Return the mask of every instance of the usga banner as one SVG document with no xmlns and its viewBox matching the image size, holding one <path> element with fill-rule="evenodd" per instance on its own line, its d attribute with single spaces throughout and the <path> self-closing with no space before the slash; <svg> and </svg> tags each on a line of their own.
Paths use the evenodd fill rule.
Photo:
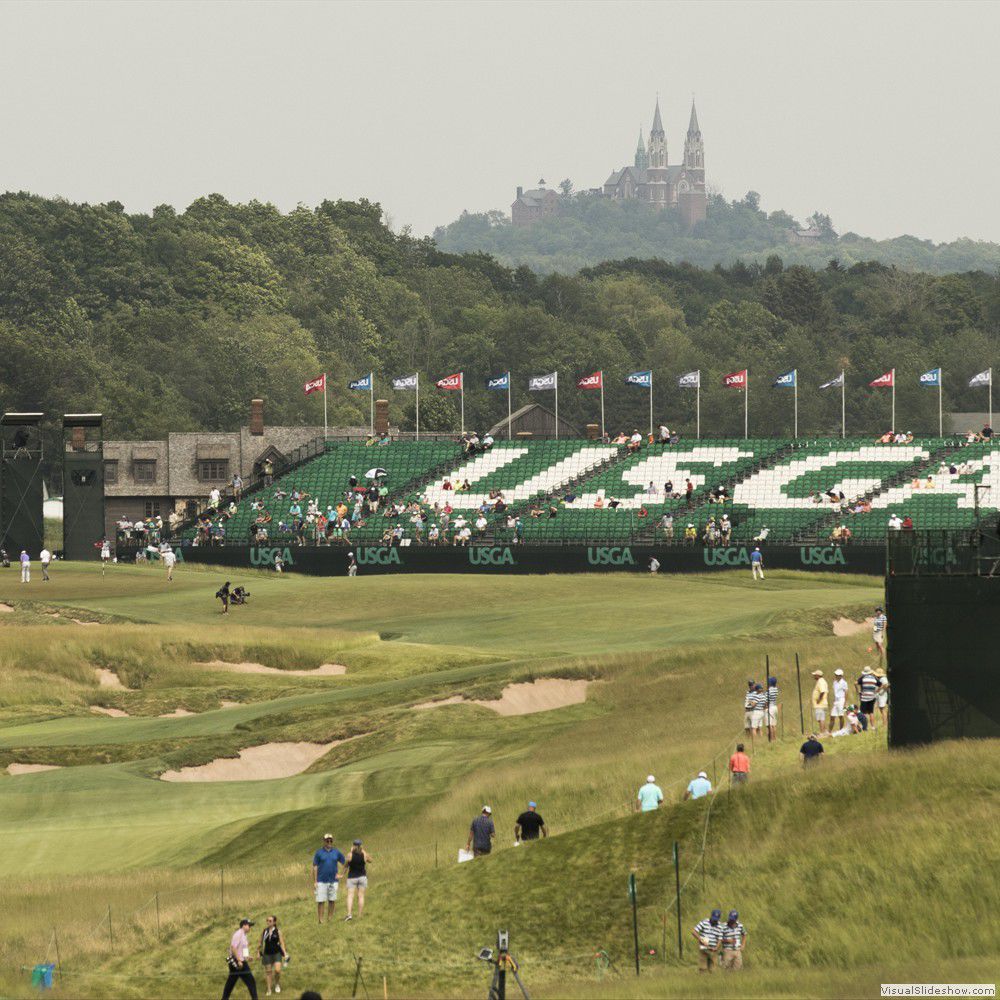
<svg viewBox="0 0 1000 1000">
<path fill-rule="evenodd" d="M 322 391 L 325 392 L 326 388 L 326 374 L 309 381 L 304 384 L 304 394 L 308 395 L 318 391 Z"/>
<path fill-rule="evenodd" d="M 723 379 L 723 386 L 741 389 L 746 389 L 748 369 L 725 375 Z"/>
<path fill-rule="evenodd" d="M 579 389 L 603 389 L 603 372 L 599 371 L 590 375 L 582 377 L 578 380 L 577 385 Z"/>
<path fill-rule="evenodd" d="M 436 385 L 439 389 L 461 391 L 463 386 L 462 385 L 463 377 L 462 373 L 457 373 L 445 377 L 437 381 Z"/>
</svg>

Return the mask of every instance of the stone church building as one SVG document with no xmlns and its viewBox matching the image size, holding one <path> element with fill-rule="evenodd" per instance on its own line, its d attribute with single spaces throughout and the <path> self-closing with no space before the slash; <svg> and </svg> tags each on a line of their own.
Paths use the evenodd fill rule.
<svg viewBox="0 0 1000 1000">
<path fill-rule="evenodd" d="M 633 164 L 612 172 L 603 185 L 604 196 L 617 199 L 645 201 L 658 208 L 677 207 L 688 229 L 706 218 L 707 203 L 704 160 L 704 145 L 693 101 L 682 163 L 669 165 L 667 142 L 657 99 L 648 145 L 644 144 L 641 130 Z"/>
</svg>

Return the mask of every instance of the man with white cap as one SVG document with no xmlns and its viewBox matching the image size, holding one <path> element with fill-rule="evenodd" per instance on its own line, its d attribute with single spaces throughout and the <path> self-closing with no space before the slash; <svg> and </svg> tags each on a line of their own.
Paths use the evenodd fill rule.
<svg viewBox="0 0 1000 1000">
<path fill-rule="evenodd" d="M 637 797 L 639 811 L 644 812 L 656 810 L 664 800 L 662 791 L 656 783 L 655 775 L 649 774 L 644 785 L 640 787 Z"/>
<path fill-rule="evenodd" d="M 466 850 L 471 850 L 474 857 L 484 856 L 490 854 L 492 849 L 492 842 L 495 836 L 495 827 L 492 818 L 492 808 L 488 805 L 483 805 L 480 815 L 471 822 Z"/>
<path fill-rule="evenodd" d="M 813 716 L 818 726 L 818 730 L 822 734 L 827 732 L 827 716 L 829 692 L 829 686 L 820 669 L 812 671 L 815 682 L 811 698 Z"/>
<path fill-rule="evenodd" d="M 705 771 L 700 771 L 697 776 L 689 784 L 683 796 L 684 800 L 691 799 L 697 799 L 712 794 L 712 786 Z"/>
<path fill-rule="evenodd" d="M 836 731 L 845 727 L 846 699 L 848 691 L 848 684 L 845 679 L 843 669 L 837 668 L 834 672 L 835 679 L 833 685 L 833 706 L 831 712 L 831 722 L 830 727 L 831 731 Z"/>
</svg>

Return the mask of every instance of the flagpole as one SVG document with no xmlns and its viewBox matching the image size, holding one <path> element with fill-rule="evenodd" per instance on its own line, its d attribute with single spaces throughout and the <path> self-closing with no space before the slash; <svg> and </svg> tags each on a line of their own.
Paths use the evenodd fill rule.
<svg viewBox="0 0 1000 1000">
<path fill-rule="evenodd" d="M 943 437 L 943 404 L 942 400 L 943 388 L 943 371 L 939 368 L 938 377 L 939 399 L 939 438 Z"/>
<path fill-rule="evenodd" d="M 327 404 L 327 381 L 328 375 L 324 372 L 323 381 L 324 389 L 323 387 L 324 415 L 324 445 L 328 435 Z"/>
<path fill-rule="evenodd" d="M 415 397 L 415 418 L 416 440 L 419 441 L 419 370 L 416 374 Z"/>
<path fill-rule="evenodd" d="M 464 371 L 460 375 L 460 396 L 461 418 L 461 433 L 464 437 L 465 432 L 464 417 Z"/>
<path fill-rule="evenodd" d="M 603 439 L 605 432 L 605 421 L 604 400 L 603 369 L 600 372 L 600 391 L 601 413 L 601 438 Z"/>
<path fill-rule="evenodd" d="M 558 374 L 557 370 L 554 374 L 555 410 L 555 440 L 559 440 L 559 429 L 558 406 Z"/>
<path fill-rule="evenodd" d="M 700 371 L 699 376 L 698 383 L 696 387 L 696 438 L 700 441 Z"/>
<path fill-rule="evenodd" d="M 845 371 L 842 370 L 841 378 L 842 400 L 842 439 L 846 439 L 846 389 L 845 385 L 846 381 L 845 376 Z"/>
<path fill-rule="evenodd" d="M 748 408 L 749 386 L 749 373 L 747 370 L 745 390 L 745 435 L 744 433 L 745 440 L 748 439 Z"/>
<path fill-rule="evenodd" d="M 370 372 L 369 380 L 370 386 L 370 425 L 371 427 L 370 432 L 373 437 L 374 433 L 374 381 L 373 372 Z"/>
<path fill-rule="evenodd" d="M 989 425 L 992 429 L 993 418 L 992 399 L 992 366 L 989 370 L 988 392 L 989 394 Z"/>
<path fill-rule="evenodd" d="M 891 371 L 892 383 L 892 399 L 891 422 L 891 429 L 895 432 L 896 425 L 895 416 L 895 371 L 894 367 Z"/>
<path fill-rule="evenodd" d="M 507 377 L 508 387 L 508 440 L 512 440 L 512 408 L 511 403 L 512 381 L 511 373 L 508 369 Z"/>
<path fill-rule="evenodd" d="M 793 375 L 794 383 L 793 381 L 794 399 L 794 438 L 797 439 L 798 435 L 798 418 L 797 395 L 797 368 Z"/>
<path fill-rule="evenodd" d="M 649 398 L 650 424 L 650 434 L 653 435 L 653 376 L 652 371 L 650 371 Z"/>
</svg>

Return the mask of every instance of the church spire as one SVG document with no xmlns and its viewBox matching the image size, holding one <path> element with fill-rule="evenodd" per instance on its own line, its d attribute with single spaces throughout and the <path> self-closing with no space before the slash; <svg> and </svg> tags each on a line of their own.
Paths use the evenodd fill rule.
<svg viewBox="0 0 1000 1000">
<path fill-rule="evenodd" d="M 696 135 L 700 132 L 694 98 L 692 98 L 692 104 L 688 132 L 688 136 L 692 136 Z"/>
<path fill-rule="evenodd" d="M 637 149 L 637 154 L 645 154 L 645 145 L 644 143 L 642 127 L 640 125 L 639 133 Z"/>
<path fill-rule="evenodd" d="M 651 138 L 657 134 L 662 135 L 664 131 L 662 123 L 658 98 L 657 98 L 655 108 L 654 117 L 651 129 Z"/>
<path fill-rule="evenodd" d="M 649 163 L 643 136 L 642 129 L 640 125 L 638 143 L 634 160 L 635 169 L 642 171 L 647 170 Z"/>
</svg>

